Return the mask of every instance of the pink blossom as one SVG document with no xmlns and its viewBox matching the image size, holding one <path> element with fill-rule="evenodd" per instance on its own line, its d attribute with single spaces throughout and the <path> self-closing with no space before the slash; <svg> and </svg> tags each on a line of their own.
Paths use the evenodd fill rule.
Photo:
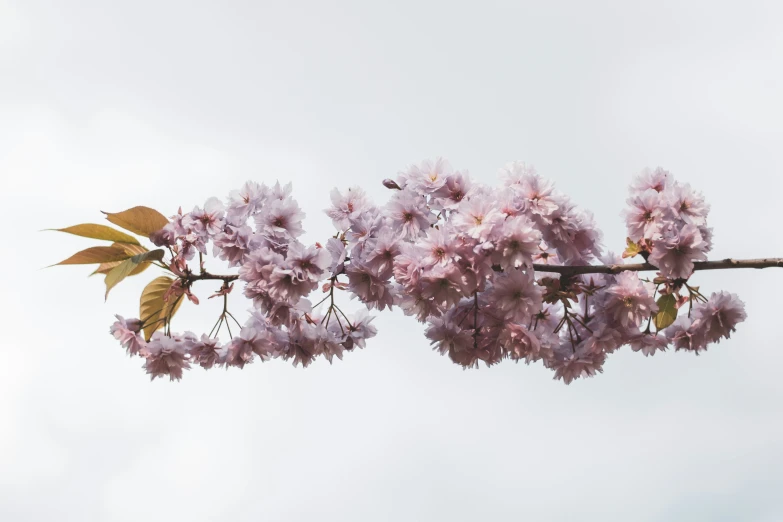
<svg viewBox="0 0 783 522">
<path fill-rule="evenodd" d="M 546 362 L 547 366 L 556 371 L 553 379 L 558 379 L 563 380 L 565 384 L 570 384 L 574 379 L 591 377 L 603 371 L 602 366 L 606 359 L 606 355 L 600 351 L 593 351 L 585 347 L 579 345 L 575 350 L 569 343 L 565 343 L 554 350 L 553 358 Z"/>
<path fill-rule="evenodd" d="M 634 180 L 630 188 L 631 192 L 643 192 L 649 189 L 655 190 L 657 192 L 662 192 L 668 188 L 671 182 L 671 177 L 669 172 L 658 166 L 655 170 L 648 169 L 644 169 Z"/>
<path fill-rule="evenodd" d="M 622 334 L 617 330 L 609 327 L 605 324 L 592 324 L 593 331 L 584 343 L 584 350 L 591 352 L 601 352 L 609 354 L 615 351 L 622 343 Z"/>
<path fill-rule="evenodd" d="M 588 211 L 580 211 L 576 213 L 573 230 L 570 237 L 570 245 L 571 255 L 563 255 L 564 258 L 568 259 L 571 263 L 576 264 L 587 263 L 593 259 L 601 257 L 602 251 L 602 244 L 603 234 L 597 227 L 595 223 L 593 214 Z"/>
<path fill-rule="evenodd" d="M 212 197 L 207 200 L 203 209 L 197 207 L 186 216 L 183 222 L 186 228 L 201 236 L 213 236 L 219 233 L 222 229 L 225 222 L 224 219 L 225 212 L 223 204 L 218 198 Z"/>
<path fill-rule="evenodd" d="M 640 333 L 630 338 L 630 345 L 633 351 L 636 352 L 641 351 L 645 356 L 649 356 L 653 355 L 657 352 L 665 351 L 668 345 L 668 340 L 664 337 L 657 334 L 649 333 Z"/>
<path fill-rule="evenodd" d="M 499 337 L 499 341 L 510 358 L 517 361 L 524 359 L 528 364 L 532 361 L 538 360 L 540 357 L 541 344 L 535 334 L 523 326 L 512 322 L 506 323 Z"/>
<path fill-rule="evenodd" d="M 659 268 L 662 274 L 666 277 L 677 279 L 687 279 L 692 275 L 694 266 L 693 261 L 703 261 L 707 259 L 704 249 L 704 243 L 698 229 L 692 225 L 686 225 L 678 230 L 672 226 L 663 231 L 663 233 L 656 236 L 652 252 L 648 259 L 649 263 Z"/>
<path fill-rule="evenodd" d="M 315 358 L 320 353 L 315 342 L 316 335 L 315 328 L 307 323 L 299 322 L 289 331 L 289 341 L 286 346 L 286 350 L 282 355 L 285 360 L 289 360 L 293 359 L 293 366 L 301 365 L 306 368 Z"/>
<path fill-rule="evenodd" d="M 269 277 L 269 281 L 266 287 L 269 294 L 273 299 L 290 303 L 294 303 L 317 287 L 317 283 L 302 279 L 298 277 L 296 272 L 290 268 L 274 267 Z"/>
<path fill-rule="evenodd" d="M 400 240 L 392 230 L 384 230 L 378 235 L 380 236 L 372 241 L 372 247 L 367 249 L 365 253 L 364 260 L 365 264 L 381 279 L 387 279 L 391 277 L 393 273 L 394 263 L 396 256 L 400 254 Z"/>
<path fill-rule="evenodd" d="M 140 334 L 141 326 L 141 322 L 137 319 L 124 319 L 121 315 L 116 315 L 117 321 L 110 327 L 110 332 L 121 344 L 127 351 L 128 355 L 144 355 L 146 352 L 146 343 L 144 339 Z"/>
<path fill-rule="evenodd" d="M 493 262 L 506 270 L 517 268 L 523 265 L 532 265 L 533 256 L 539 254 L 539 248 L 541 241 L 541 232 L 533 228 L 533 223 L 526 217 L 522 215 L 508 218 L 504 221 L 498 233 L 499 238 L 496 242 L 496 248 L 492 258 Z"/>
<path fill-rule="evenodd" d="M 562 263 L 557 254 L 553 249 L 549 248 L 546 243 L 541 243 L 537 252 L 533 254 L 532 259 L 533 264 L 541 264 L 558 265 L 562 264 Z"/>
<path fill-rule="evenodd" d="M 334 275 L 338 275 L 344 271 L 344 265 L 347 255 L 344 242 L 336 238 L 330 238 L 327 242 L 326 249 L 331 256 L 331 261 L 327 271 Z"/>
<path fill-rule="evenodd" d="M 472 183 L 467 173 L 458 171 L 447 177 L 444 184 L 436 191 L 432 194 L 434 198 L 433 205 L 433 209 L 446 210 L 453 210 L 467 197 L 471 194 Z"/>
<path fill-rule="evenodd" d="M 679 316 L 673 324 L 666 328 L 665 333 L 667 339 L 677 351 L 683 350 L 698 353 L 706 348 L 707 343 L 703 333 L 698 327 L 694 328 L 691 319 L 686 316 Z"/>
<path fill-rule="evenodd" d="M 370 316 L 366 308 L 362 308 L 354 314 L 350 322 L 346 342 L 346 348 L 351 349 L 355 346 L 361 348 L 365 348 L 367 339 L 374 337 L 377 333 L 377 328 L 369 323 L 373 322 L 374 316 Z"/>
<path fill-rule="evenodd" d="M 205 241 L 203 237 L 193 233 L 190 233 L 179 238 L 180 244 L 174 247 L 174 251 L 181 259 L 190 260 L 195 256 L 196 252 L 203 254 L 207 254 Z"/>
<path fill-rule="evenodd" d="M 159 230 L 151 234 L 149 238 L 155 246 L 173 246 L 176 241 L 177 234 L 175 225 L 173 223 L 169 223 Z"/>
<path fill-rule="evenodd" d="M 171 381 L 180 380 L 184 369 L 189 369 L 190 365 L 187 358 L 188 356 L 186 348 L 187 344 L 183 338 L 167 336 L 160 332 L 155 332 L 147 346 L 147 352 L 146 361 L 144 367 L 147 373 L 151 376 L 151 380 L 168 375 Z"/>
<path fill-rule="evenodd" d="M 420 250 L 423 256 L 421 263 L 423 267 L 430 268 L 435 266 L 446 267 L 450 265 L 457 257 L 456 243 L 453 238 L 453 231 L 448 225 L 438 228 L 433 228 L 428 231 L 427 235 L 418 242 L 420 246 Z"/>
<path fill-rule="evenodd" d="M 447 267 L 436 266 L 426 271 L 423 275 L 420 283 L 422 296 L 427 299 L 431 299 L 440 306 L 449 307 L 456 305 L 463 296 L 464 281 L 461 273 L 454 264 Z"/>
<path fill-rule="evenodd" d="M 240 190 L 234 190 L 229 195 L 229 203 L 227 211 L 228 219 L 231 224 L 238 225 L 244 224 L 248 218 L 255 214 L 261 207 L 267 196 L 269 191 L 267 187 L 252 181 L 247 181 Z"/>
<path fill-rule="evenodd" d="M 736 325 L 746 319 L 746 314 L 743 302 L 734 294 L 721 291 L 712 294 L 707 302 L 696 304 L 693 309 L 693 328 L 700 329 L 707 343 L 718 342 L 723 338 L 730 339 L 730 334 L 736 330 Z"/>
<path fill-rule="evenodd" d="M 464 329 L 447 319 L 435 317 L 430 320 L 430 326 L 425 330 L 425 335 L 442 355 L 451 352 L 468 351 L 473 345 L 472 331 Z"/>
<path fill-rule="evenodd" d="M 220 363 L 225 354 L 217 338 L 210 338 L 207 334 L 202 334 L 200 340 L 195 340 L 192 344 L 190 348 L 191 361 L 196 364 L 199 364 L 202 368 L 209 369 L 213 367 L 216 363 Z"/>
<path fill-rule="evenodd" d="M 606 289 L 607 299 L 605 305 L 606 314 L 613 320 L 617 322 L 624 328 L 638 327 L 642 321 L 659 309 L 652 297 L 651 292 L 635 273 L 623 272 L 615 277 L 615 284 Z"/>
<path fill-rule="evenodd" d="M 251 283 L 259 281 L 267 282 L 273 270 L 279 266 L 284 266 L 285 262 L 285 258 L 279 253 L 275 252 L 268 248 L 263 247 L 249 253 L 245 261 L 239 270 L 239 277 L 244 281 Z"/>
<path fill-rule="evenodd" d="M 667 203 L 675 218 L 683 221 L 684 223 L 698 226 L 705 225 L 710 206 L 706 204 L 702 195 L 692 190 L 689 184 L 677 184 L 668 191 Z"/>
<path fill-rule="evenodd" d="M 297 241 L 290 244 L 288 250 L 286 257 L 286 265 L 291 267 L 291 270 L 297 279 L 301 281 L 316 282 L 322 278 L 331 261 L 331 255 L 325 249 L 312 246 L 306 247 Z"/>
<path fill-rule="evenodd" d="M 453 216 L 452 221 L 455 230 L 477 240 L 484 241 L 498 224 L 502 223 L 504 216 L 495 208 L 491 199 L 487 197 L 476 195 L 467 200 L 463 200 L 457 209 L 457 213 Z"/>
<path fill-rule="evenodd" d="M 234 267 L 239 266 L 244 263 L 246 257 L 253 248 L 252 241 L 253 232 L 249 226 L 245 225 L 238 227 L 230 225 L 226 225 L 223 232 L 216 235 L 213 239 L 213 254 L 223 260 L 228 262 L 229 267 Z"/>
<path fill-rule="evenodd" d="M 276 200 L 265 206 L 260 211 L 255 217 L 256 226 L 258 231 L 274 238 L 294 238 L 299 237 L 303 232 L 302 221 L 306 215 L 300 210 L 296 202 L 289 199 Z"/>
<path fill-rule="evenodd" d="M 626 201 L 630 208 L 622 212 L 625 217 L 629 237 L 634 241 L 638 241 L 644 238 L 652 238 L 660 229 L 662 224 L 663 210 L 661 204 L 664 196 L 663 196 L 651 188 L 640 193 L 635 194 Z"/>
<path fill-rule="evenodd" d="M 279 181 L 276 181 L 275 185 L 269 189 L 268 194 L 268 198 L 272 204 L 275 201 L 273 200 L 282 201 L 290 200 L 292 192 L 292 183 L 289 182 L 285 185 L 280 185 Z"/>
<path fill-rule="evenodd" d="M 425 194 L 431 194 L 443 187 L 451 173 L 451 167 L 449 162 L 440 157 L 433 160 L 425 160 L 419 165 L 411 165 L 408 170 L 399 176 L 405 181 L 404 187 Z"/>
<path fill-rule="evenodd" d="M 392 307 L 394 300 L 393 295 L 385 281 L 372 271 L 369 267 L 359 264 L 352 264 L 346 271 L 349 281 L 349 290 L 371 309 L 376 308 L 379 310 Z"/>
<path fill-rule="evenodd" d="M 361 214 L 356 220 L 352 221 L 351 226 L 346 235 L 349 244 L 352 245 L 352 251 L 354 255 L 360 254 L 363 252 L 365 244 L 378 234 L 382 228 L 386 228 L 385 223 L 385 218 L 376 207 L 372 207 L 371 209 Z"/>
<path fill-rule="evenodd" d="M 528 181 L 536 176 L 536 170 L 532 165 L 528 165 L 524 162 L 520 161 L 515 161 L 508 163 L 499 170 L 499 176 L 504 187 L 509 188 L 522 189 L 525 185 L 529 185 Z"/>
<path fill-rule="evenodd" d="M 315 354 L 323 355 L 331 364 L 335 355 L 338 359 L 342 359 L 344 348 L 342 344 L 342 339 L 345 335 L 344 332 L 348 325 L 342 326 L 336 317 L 334 323 L 328 327 L 322 323 L 315 327 L 311 328 L 314 351 Z"/>
<path fill-rule="evenodd" d="M 395 257 L 393 273 L 395 280 L 399 283 L 408 287 L 413 287 L 417 286 L 422 273 L 425 268 L 425 256 L 420 247 L 413 245 L 404 243 L 400 246 L 401 252 Z"/>
<path fill-rule="evenodd" d="M 330 218 L 334 226 L 339 230 L 346 230 L 351 226 L 351 222 L 357 219 L 370 205 L 364 190 L 359 187 L 353 187 L 348 189 L 347 193 L 343 194 L 337 189 L 333 189 L 330 195 L 332 203 L 332 207 L 324 211 Z"/>
<path fill-rule="evenodd" d="M 395 304 L 399 306 L 406 315 L 412 315 L 416 317 L 419 322 L 425 322 L 427 318 L 438 317 L 442 314 L 442 308 L 431 299 L 423 297 L 422 291 L 418 286 L 414 288 L 397 295 L 395 299 Z"/>
<path fill-rule="evenodd" d="M 417 237 L 433 223 L 436 221 L 427 207 L 424 198 L 406 190 L 407 191 L 398 192 L 387 205 L 387 214 L 391 222 L 390 224 L 393 230 L 398 231 L 400 236 L 404 238 L 413 239 Z"/>
<path fill-rule="evenodd" d="M 251 363 L 256 355 L 260 357 L 262 361 L 267 360 L 271 357 L 268 339 L 260 331 L 253 327 L 245 327 L 241 329 L 239 336 L 233 338 L 227 346 L 227 350 L 226 365 L 243 368 L 245 364 Z"/>
<path fill-rule="evenodd" d="M 515 191 L 525 202 L 524 208 L 526 212 L 545 219 L 558 209 L 558 204 L 554 197 L 554 187 L 552 183 L 540 177 L 532 166 L 528 166 L 521 162 L 514 162 L 507 165 L 501 174 L 504 178 L 504 184 Z"/>
<path fill-rule="evenodd" d="M 542 302 L 542 288 L 536 284 L 531 273 L 526 273 L 520 270 L 512 270 L 497 277 L 489 297 L 491 303 L 506 320 L 516 322 L 526 322 L 534 314 L 541 310 Z"/>
<path fill-rule="evenodd" d="M 713 228 L 702 225 L 698 227 L 699 233 L 701 234 L 703 242 L 701 249 L 704 253 L 711 252 L 712 248 Z"/>
</svg>

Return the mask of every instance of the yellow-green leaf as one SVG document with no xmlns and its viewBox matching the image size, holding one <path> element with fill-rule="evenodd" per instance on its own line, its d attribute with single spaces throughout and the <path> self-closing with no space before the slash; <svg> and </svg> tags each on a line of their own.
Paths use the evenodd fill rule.
<svg viewBox="0 0 783 522">
<path fill-rule="evenodd" d="M 117 266 L 111 269 L 107 274 L 105 279 L 106 291 L 105 298 L 107 298 L 110 290 L 130 274 L 139 265 L 131 258 L 123 261 Z"/>
<path fill-rule="evenodd" d="M 168 219 L 156 210 L 143 206 L 139 206 L 117 213 L 110 213 L 104 212 L 108 221 L 134 233 L 146 237 L 159 230 L 168 224 Z"/>
<path fill-rule="evenodd" d="M 143 246 L 136 244 L 135 245 L 131 244 L 115 243 L 112 246 L 123 249 L 131 255 L 135 255 L 142 254 L 149 251 Z"/>
<path fill-rule="evenodd" d="M 111 247 L 122 249 L 131 256 L 142 254 L 148 251 L 145 247 L 137 244 L 115 243 Z M 101 274 L 106 274 L 121 263 L 120 261 L 101 263 L 97 269 L 90 275 Z M 141 273 L 149 267 L 151 263 L 149 262 L 142 262 L 139 266 L 130 273 L 129 276 L 135 275 Z"/>
<path fill-rule="evenodd" d="M 64 260 L 55 265 L 86 264 L 94 264 L 107 263 L 126 260 L 134 255 L 128 252 L 125 249 L 114 246 L 109 247 L 93 247 L 83 250 Z"/>
<path fill-rule="evenodd" d="M 117 246 L 125 249 L 125 250 L 133 255 L 144 254 L 142 253 L 148 252 L 148 249 L 140 245 L 123 244 L 119 243 L 116 243 L 112 246 Z M 146 270 L 151 264 L 151 261 L 143 261 L 128 275 L 131 276 L 139 274 Z M 162 259 L 162 254 L 158 260 Z"/>
<path fill-rule="evenodd" d="M 128 234 L 107 226 L 98 224 L 81 224 L 60 229 L 48 229 L 51 230 L 63 232 L 79 236 L 109 241 L 139 245 L 138 240 Z"/>
<path fill-rule="evenodd" d="M 151 262 L 142 262 L 128 275 L 131 276 L 137 275 L 145 271 L 150 265 L 151 267 Z"/>
<path fill-rule="evenodd" d="M 113 262 L 101 263 L 95 271 L 90 274 L 90 276 L 97 274 L 107 274 L 112 269 L 120 264 L 123 261 L 115 261 Z"/>
<path fill-rule="evenodd" d="M 106 275 L 105 281 L 106 289 L 106 298 L 111 289 L 128 276 L 138 269 L 141 264 L 147 262 L 154 260 L 161 260 L 164 254 L 163 249 L 158 249 L 152 251 L 141 253 L 123 261 L 118 265 L 110 269 Z"/>
<path fill-rule="evenodd" d="M 149 340 L 153 333 L 158 329 L 163 327 L 164 323 L 161 319 L 167 317 L 170 319 L 177 311 L 183 300 L 182 296 L 173 298 L 168 302 L 164 302 L 163 297 L 175 281 L 167 276 L 160 276 L 149 283 L 142 292 L 140 299 L 140 305 L 139 318 L 145 322 L 144 333 L 145 339 Z"/>
<path fill-rule="evenodd" d="M 91 276 L 97 274 L 107 274 L 113 268 L 119 265 L 122 261 L 116 261 L 118 262 L 104 263 L 100 264 L 98 268 L 94 272 L 89 275 Z M 127 276 L 131 276 L 139 274 L 143 272 L 151 266 L 151 262 L 142 262 L 132 271 Z"/>
<path fill-rule="evenodd" d="M 676 320 L 677 314 L 677 310 L 676 306 L 677 300 L 673 294 L 666 294 L 658 299 L 657 302 L 659 310 L 654 318 L 654 324 L 659 331 L 671 325 Z"/>
<path fill-rule="evenodd" d="M 642 250 L 639 244 L 632 241 L 631 238 L 627 238 L 627 247 L 623 253 L 622 258 L 634 257 L 639 254 Z"/>
</svg>

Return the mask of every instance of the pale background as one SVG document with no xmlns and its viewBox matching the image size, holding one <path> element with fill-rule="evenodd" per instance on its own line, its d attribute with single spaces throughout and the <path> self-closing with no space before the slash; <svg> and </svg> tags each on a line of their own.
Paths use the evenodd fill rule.
<svg viewBox="0 0 783 522">
<path fill-rule="evenodd" d="M 293 181 L 311 241 L 327 238 L 332 229 L 321 213 L 333 186 L 363 185 L 379 203 L 388 195 L 379 182 L 412 162 L 441 154 L 489 184 L 506 160 L 526 160 L 596 215 L 610 249 L 621 250 L 625 236 L 620 214 L 630 178 L 643 167 L 662 165 L 706 194 L 715 231 L 714 258 L 783 255 L 780 229 L 783 119 L 783 9 L 781 2 L 318 2 L 0 1 L 0 205 L 3 217 L 0 305 L 0 521 L 395 521 L 424 520 L 747 521 L 783 521 L 783 359 L 779 300 L 783 270 L 710 273 L 693 277 L 704 291 L 737 291 L 747 304 L 748 319 L 733 337 L 700 357 L 672 352 L 650 358 L 626 350 L 610 359 L 602 376 L 566 387 L 540 366 L 505 364 L 468 373 L 431 351 L 419 325 L 396 312 L 376 319 L 380 334 L 367 348 L 331 366 L 322 360 L 304 371 L 278 361 L 237 370 L 190 371 L 181 383 L 149 382 L 137 359 L 129 359 L 107 332 L 114 314 L 136 315 L 139 291 L 154 271 L 120 285 L 104 305 L 102 279 L 87 279 L 88 267 L 42 268 L 93 242 L 38 229 L 101 220 L 100 210 L 117 211 L 142 203 L 169 214 L 238 188 L 246 179 Z M 211 327 L 217 302 L 182 308 L 180 328 Z"/>
</svg>

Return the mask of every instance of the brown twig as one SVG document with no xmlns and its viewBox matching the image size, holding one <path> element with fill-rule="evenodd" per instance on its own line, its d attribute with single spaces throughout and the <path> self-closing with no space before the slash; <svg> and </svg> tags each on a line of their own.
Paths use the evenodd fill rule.
<svg viewBox="0 0 783 522">
<path fill-rule="evenodd" d="M 616 274 L 626 271 L 658 271 L 658 268 L 648 263 L 632 264 L 595 265 L 577 266 L 571 266 L 536 264 L 531 265 L 535 271 L 555 273 L 568 276 L 593 273 Z M 783 258 L 764 258 L 743 260 L 727 259 L 715 261 L 694 262 L 694 271 L 725 269 L 752 268 L 759 269 L 773 267 L 783 267 Z"/>
<path fill-rule="evenodd" d="M 202 272 L 204 273 L 198 274 L 191 273 L 180 278 L 186 281 L 191 282 L 202 280 L 221 280 L 226 284 L 233 281 L 239 279 L 239 275 L 235 274 L 231 275 L 219 275 L 213 274 L 206 272 Z"/>
<path fill-rule="evenodd" d="M 572 266 L 537 264 L 532 265 L 533 269 L 538 272 L 556 273 L 567 276 L 571 276 L 583 274 L 616 274 L 626 271 L 638 272 L 643 271 L 658 271 L 658 268 L 648 263 L 631 264 L 596 265 Z M 783 267 L 783 258 L 770 258 L 739 260 L 729 258 L 722 260 L 714 261 L 694 262 L 694 271 L 749 268 L 760 269 L 774 267 Z M 199 274 L 191 273 L 180 278 L 188 282 L 203 280 L 220 280 L 226 283 L 239 279 L 239 275 L 221 275 L 206 272 Z"/>
</svg>

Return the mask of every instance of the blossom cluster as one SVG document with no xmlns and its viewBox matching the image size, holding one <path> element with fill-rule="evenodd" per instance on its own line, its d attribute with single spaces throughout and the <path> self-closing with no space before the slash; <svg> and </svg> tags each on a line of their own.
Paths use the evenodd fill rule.
<svg viewBox="0 0 783 522">
<path fill-rule="evenodd" d="M 698 352 L 729 335 L 745 317 L 744 305 L 734 294 L 719 292 L 707 297 L 688 282 L 696 261 L 705 260 L 713 237 L 706 223 L 708 208 L 701 196 L 663 170 L 645 171 L 633 182 L 625 216 L 630 254 L 642 256 L 659 270 L 653 280 L 640 278 L 636 273 L 561 275 L 553 268 L 625 263 L 623 258 L 603 251 L 602 236 L 591 213 L 581 209 L 527 164 L 513 161 L 501 169 L 501 186 L 492 187 L 473 181 L 466 171 L 455 170 L 441 158 L 409 167 L 383 184 L 393 192 L 387 202 L 377 206 L 360 186 L 331 192 L 331 207 L 325 210 L 337 233 L 322 244 L 302 244 L 304 214 L 291 196 L 291 187 L 248 182 L 224 202 L 214 197 L 187 213 L 180 212 L 149 238 L 172 254 L 165 264 L 177 278 L 167 298 L 195 297 L 190 290 L 195 279 L 210 279 L 201 262 L 208 251 L 234 268 L 252 307 L 248 319 L 241 325 L 225 307 L 216 327 L 232 319 L 240 329 L 224 344 L 214 334 L 172 333 L 168 324 L 145 340 L 144 330 L 150 319 L 118 319 L 110 329 L 129 354 L 143 357 L 150 376 L 179 379 L 191 365 L 241 367 L 256 360 L 283 359 L 306 366 L 321 355 L 331 362 L 377 334 L 369 311 L 397 308 L 425 324 L 425 335 L 435 349 L 466 369 L 508 360 L 541 363 L 566 383 L 601 372 L 607 357 L 625 345 L 648 356 L 670 348 Z M 337 302 L 341 293 L 363 304 L 359 310 L 346 315 Z M 224 283 L 217 295 L 225 298 L 234 286 L 222 275 Z M 189 267 L 198 254 L 199 267 Z"/>
<path fill-rule="evenodd" d="M 707 226 L 706 221 L 709 209 L 702 195 L 692 190 L 689 184 L 680 184 L 672 178 L 669 172 L 660 168 L 653 170 L 647 170 L 640 175 L 630 189 L 631 196 L 627 201 L 629 208 L 624 212 L 629 239 L 639 242 L 641 251 L 645 254 L 649 262 L 659 268 L 663 276 L 676 279 L 688 279 L 693 271 L 695 261 L 704 261 L 712 247 L 712 229 Z"/>
</svg>

